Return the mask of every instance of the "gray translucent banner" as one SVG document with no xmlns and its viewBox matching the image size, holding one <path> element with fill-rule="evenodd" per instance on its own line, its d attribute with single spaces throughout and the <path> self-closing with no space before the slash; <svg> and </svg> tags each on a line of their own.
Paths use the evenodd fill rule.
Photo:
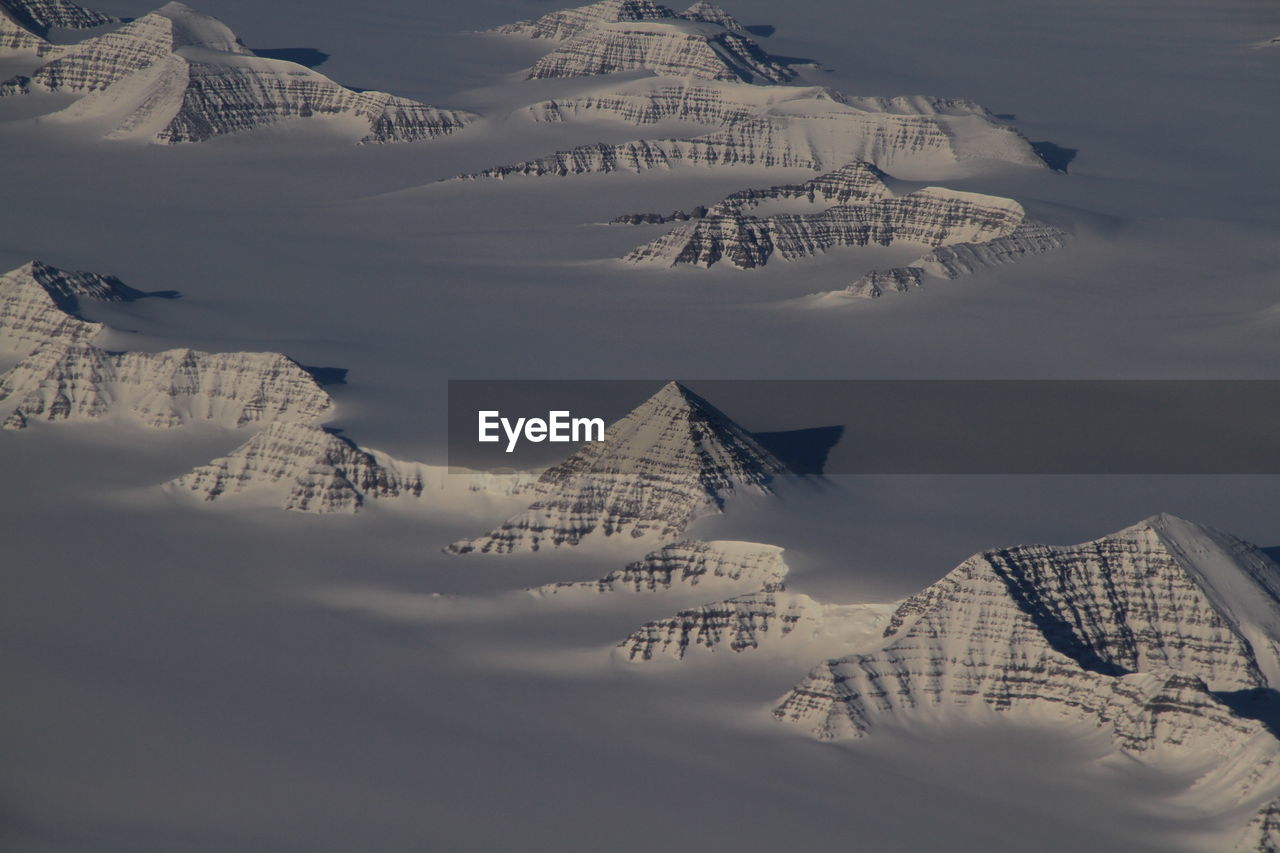
<svg viewBox="0 0 1280 853">
<path fill-rule="evenodd" d="M 747 431 L 800 474 L 1280 474 L 1280 380 L 1110 380 L 1106 381 L 946 380 L 689 380 L 681 383 Z M 600 419 L 610 425 L 658 391 L 667 381 L 456 380 L 449 383 L 449 465 L 484 470 L 541 468 L 567 458 L 580 444 L 518 440 L 513 447 L 500 427 L 501 441 L 479 442 L 479 411 L 497 411 L 513 425 L 519 418 L 548 420 L 548 412 L 566 412 L 574 419 Z"/>
</svg>

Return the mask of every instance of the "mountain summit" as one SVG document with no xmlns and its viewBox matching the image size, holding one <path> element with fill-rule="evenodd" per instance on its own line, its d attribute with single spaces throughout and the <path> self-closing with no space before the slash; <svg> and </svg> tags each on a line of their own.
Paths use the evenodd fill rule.
<svg viewBox="0 0 1280 853">
<path fill-rule="evenodd" d="M 454 553 L 536 550 L 545 545 L 577 545 L 587 534 L 674 537 L 699 517 L 722 510 L 727 495 L 740 488 L 766 492 L 774 476 L 787 472 L 786 467 L 722 412 L 678 382 L 670 382 L 642 404 L 608 428 L 603 442 L 591 443 L 541 475 L 536 489 L 544 496 L 526 510 L 484 536 L 454 543 L 447 549 Z"/>
</svg>

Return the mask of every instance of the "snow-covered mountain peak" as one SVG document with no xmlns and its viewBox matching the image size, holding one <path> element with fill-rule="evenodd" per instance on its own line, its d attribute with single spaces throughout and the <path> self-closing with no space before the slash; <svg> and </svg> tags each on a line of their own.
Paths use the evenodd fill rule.
<svg viewBox="0 0 1280 853">
<path fill-rule="evenodd" d="M 121 19 L 79 5 L 68 0 L 0 0 L 0 18 L 11 17 L 17 24 L 38 35 L 44 35 L 49 29 L 86 29 L 117 22 Z"/>
<path fill-rule="evenodd" d="M 607 23 L 670 19 L 677 17 L 671 9 L 649 0 L 602 0 L 589 5 L 552 12 L 534 20 L 522 21 L 496 28 L 492 32 L 558 40 L 565 40 L 575 37 L 584 31 Z"/>
<path fill-rule="evenodd" d="M 544 546 L 576 545 L 588 534 L 668 538 L 678 535 L 695 519 L 721 510 L 727 497 L 739 488 L 766 492 L 773 478 L 788 469 L 744 430 L 703 398 L 676 382 L 670 382 L 606 430 L 604 441 L 586 444 L 565 461 L 546 470 L 537 481 L 541 499 L 485 536 L 453 543 L 449 552 L 536 550 Z"/>
<path fill-rule="evenodd" d="M 691 20 L 717 24 L 729 30 L 740 31 L 745 30 L 740 22 L 731 14 L 708 0 L 699 0 L 681 13 L 680 17 Z"/>
<path fill-rule="evenodd" d="M 28 352 L 41 345 L 91 340 L 103 329 L 102 324 L 89 321 L 77 316 L 81 298 L 107 302 L 127 301 L 146 295 L 125 285 L 117 278 L 94 273 L 63 270 L 39 261 L 31 261 L 0 276 L 0 346 L 9 351 Z"/>
</svg>

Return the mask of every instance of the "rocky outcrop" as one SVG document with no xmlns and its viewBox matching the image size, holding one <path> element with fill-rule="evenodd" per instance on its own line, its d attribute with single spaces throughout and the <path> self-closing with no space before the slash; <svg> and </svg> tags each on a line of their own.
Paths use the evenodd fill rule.
<svg viewBox="0 0 1280 853">
<path fill-rule="evenodd" d="M 735 17 L 722 8 L 706 0 L 699 0 L 681 13 L 680 17 L 688 20 L 716 24 L 729 30 L 736 31 L 744 31 L 745 29 Z"/>
<path fill-rule="evenodd" d="M 363 449 L 351 440 L 320 426 L 294 420 L 278 420 L 271 423 L 228 455 L 204 464 L 166 484 L 168 491 L 193 494 L 209 502 L 233 495 L 254 491 L 287 510 L 320 513 L 356 513 L 370 500 L 423 497 L 424 493 L 443 492 L 447 486 L 490 494 L 515 494 L 533 482 L 532 475 L 450 474 L 447 468 L 402 461 L 380 451 Z"/>
<path fill-rule="evenodd" d="M 662 224 L 679 221 L 688 221 L 692 219 L 703 219 L 709 211 L 705 206 L 699 205 L 694 207 L 688 212 L 681 210 L 675 210 L 668 214 L 650 213 L 625 214 L 614 218 L 609 224 L 639 225 L 646 224 Z"/>
<path fill-rule="evenodd" d="M 0 56 L 12 56 L 31 55 L 39 57 L 59 52 L 63 49 L 56 46 L 21 24 L 4 6 L 0 4 Z"/>
<path fill-rule="evenodd" d="M 751 39 L 715 24 L 676 20 L 646 22 L 601 24 L 574 37 L 536 62 L 528 73 L 530 79 L 588 76 L 643 69 L 662 75 L 755 83 L 782 83 L 795 78 L 795 72 L 771 58 Z"/>
<path fill-rule="evenodd" d="M 292 118 L 348 118 L 360 123 L 363 143 L 413 142 L 449 134 L 475 118 L 474 114 L 453 110 L 443 110 L 381 92 L 357 92 L 341 86 L 323 75 L 295 63 L 256 57 L 182 49 L 119 81 L 104 91 L 92 93 L 53 117 L 60 121 L 109 118 L 114 127 L 106 134 L 110 138 L 138 138 L 165 144 L 201 142 L 223 135 L 250 131 Z"/>
<path fill-rule="evenodd" d="M 129 287 L 115 277 L 92 273 L 63 270 L 37 261 L 32 261 L 0 276 L 0 346 L 13 352 L 26 353 L 49 341 L 73 342 L 90 340 L 102 330 L 102 324 L 88 321 L 78 316 L 81 299 L 108 302 L 129 301 L 147 295 Z"/>
<path fill-rule="evenodd" d="M 1034 719 L 1086 721 L 1108 729 L 1120 749 L 1136 756 L 1165 748 L 1229 754 L 1276 742 L 1260 723 L 1233 712 L 1234 698 L 1280 684 L 1280 569 L 1255 547 L 1222 533 L 1168 515 L 1158 516 L 1103 539 L 1071 547 L 1023 546 L 986 552 L 971 558 L 937 583 L 904 602 L 893 614 L 878 650 L 825 662 L 779 702 L 773 714 L 824 739 L 862 737 L 882 719 L 923 712 L 955 716 L 978 710 L 1014 713 Z"/>
<path fill-rule="evenodd" d="M 69 47 L 55 59 L 38 68 L 30 77 L 15 78 L 0 86 L 0 94 L 37 90 L 77 93 L 81 94 L 103 90 L 120 80 L 165 59 L 182 47 L 201 48 L 220 53 L 249 54 L 232 31 L 216 19 L 199 13 L 180 3 L 172 2 L 113 31 Z"/>
<path fill-rule="evenodd" d="M 623 259 L 631 263 L 670 266 L 689 264 L 709 267 L 723 260 L 741 270 L 763 266 L 773 258 L 795 260 L 841 246 L 891 245 L 902 242 L 933 246 L 982 243 L 1012 234 L 1026 218 L 1021 206 L 1009 199 L 930 187 L 899 197 L 893 196 L 878 171 L 864 163 L 855 163 L 805 184 L 738 193 L 711 208 L 705 218 L 684 225 L 632 251 Z M 765 206 L 787 210 L 769 215 L 758 211 Z"/>
<path fill-rule="evenodd" d="M 998 160 L 1044 169 L 1044 163 L 1023 136 L 971 102 L 920 98 L 854 98 L 820 87 L 753 86 L 705 81 L 681 81 L 660 77 L 637 81 L 578 98 L 541 102 L 526 113 L 535 121 L 571 121 L 579 118 L 614 119 L 644 125 L 670 118 L 713 126 L 709 133 L 682 138 L 643 139 L 624 143 L 593 143 L 534 159 L 461 176 L 465 179 L 558 175 L 622 171 L 641 172 L 653 168 L 752 166 L 830 171 L 860 159 L 903 178 L 925 177 L 956 170 L 959 164 L 983 160 Z"/>
<path fill-rule="evenodd" d="M 6 14 L 23 27 L 42 36 L 48 29 L 86 29 L 119 22 L 120 19 L 84 7 L 67 0 L 0 0 L 0 18 Z"/>
<path fill-rule="evenodd" d="M 675 19 L 676 15 L 671 9 L 648 0 L 604 0 L 589 5 L 552 12 L 535 20 L 523 21 L 501 26 L 489 32 L 516 35 L 542 39 L 565 40 L 573 38 L 587 31 L 608 23 L 665 20 Z"/>
<path fill-rule="evenodd" d="M 979 242 L 962 242 L 937 247 L 924 255 L 910 266 L 870 271 L 848 287 L 841 295 L 857 298 L 876 298 L 887 292 L 903 292 L 922 286 L 926 277 L 949 280 L 971 274 L 987 268 L 1015 262 L 1029 255 L 1047 252 L 1064 246 L 1070 237 L 1065 231 L 1044 223 L 1025 220 L 1006 236 Z"/>
<path fill-rule="evenodd" d="M 577 545 L 588 535 L 669 538 L 677 536 L 695 519 L 721 510 L 728 496 L 738 490 L 767 491 L 773 478 L 786 471 L 785 467 L 728 417 L 678 383 L 672 382 L 607 430 L 604 441 L 587 444 L 567 460 L 543 472 L 536 486 L 541 497 L 525 511 L 482 537 L 454 542 L 447 550 L 453 553 L 534 551 L 540 548 Z"/>
<path fill-rule="evenodd" d="M 17 399 L 17 407 L 4 426 L 18 429 L 34 420 L 96 419 L 123 413 L 151 428 L 173 428 L 195 420 L 209 420 L 232 428 L 276 419 L 313 420 L 329 412 L 333 402 L 309 371 L 279 353 L 210 353 L 181 349 L 156 353 L 134 352 L 110 352 L 84 342 L 52 340 L 39 347 L 0 378 L 0 400 Z"/>
<path fill-rule="evenodd" d="M 616 592 L 662 593 L 675 591 L 721 593 L 735 589 L 759 589 L 779 584 L 788 571 L 780 547 L 756 543 L 720 540 L 707 542 L 685 541 L 665 546 L 595 581 L 549 584 L 530 591 L 539 596 L 589 596 Z"/>
<path fill-rule="evenodd" d="M 30 78 L 16 78 L 0 86 L 0 94 L 42 90 L 77 93 L 85 96 L 46 120 L 57 123 L 90 122 L 97 133 L 105 126 L 108 139 L 139 139 L 165 144 L 201 142 L 220 136 L 254 130 L 288 119 L 331 119 L 330 125 L 364 143 L 412 142 L 450 134 L 476 117 L 465 111 L 440 109 L 382 92 L 349 90 L 319 73 L 295 63 L 253 56 L 223 24 L 177 3 L 171 3 L 112 32 L 81 43 L 33 72 Z"/>
</svg>

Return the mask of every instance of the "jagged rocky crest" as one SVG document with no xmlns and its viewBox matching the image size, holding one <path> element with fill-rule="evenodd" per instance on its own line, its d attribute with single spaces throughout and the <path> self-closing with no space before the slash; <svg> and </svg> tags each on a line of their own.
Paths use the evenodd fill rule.
<svg viewBox="0 0 1280 853">
<path fill-rule="evenodd" d="M 937 247 L 924 255 L 910 266 L 872 270 L 854 282 L 839 295 L 857 298 L 876 298 L 888 292 L 905 292 L 923 286 L 926 277 L 942 280 L 951 280 L 975 273 L 983 269 L 1016 262 L 1030 255 L 1045 253 L 1063 247 L 1070 237 L 1066 232 L 1054 226 L 1029 220 L 1024 220 L 1007 235 L 980 242 L 960 242 Z"/>
<path fill-rule="evenodd" d="M 171 3 L 118 29 L 76 45 L 27 76 L 0 83 L 0 95 L 38 90 L 77 93 L 85 96 L 49 119 L 60 122 L 105 124 L 107 138 L 136 138 L 164 144 L 206 141 L 218 136 L 255 130 L 288 119 L 323 117 L 349 120 L 363 143 L 409 142 L 433 138 L 453 132 L 476 117 L 461 110 L 444 110 L 381 92 L 356 92 L 296 63 L 254 56 L 224 24 L 178 3 Z"/>
<path fill-rule="evenodd" d="M 68 0 L 0 0 L 0 15 L 6 14 L 26 29 L 41 35 L 51 29 L 86 29 L 119 22 L 121 19 L 81 6 Z"/>
<path fill-rule="evenodd" d="M 673 381 L 607 430 L 604 441 L 589 443 L 566 460 L 542 473 L 536 487 L 541 497 L 526 510 L 484 536 L 452 543 L 447 550 L 453 553 L 521 551 L 578 544 L 587 535 L 670 538 L 679 535 L 693 520 L 721 510 L 728 495 L 739 489 L 766 491 L 774 477 L 786 472 L 786 467 L 756 442 L 753 437 L 709 403 Z"/>
<path fill-rule="evenodd" d="M 0 5 L 0 56 L 32 55 L 39 57 L 59 52 L 61 48 L 53 44 L 21 24 L 4 5 Z"/>
<path fill-rule="evenodd" d="M 17 399 L 17 407 L 3 425 L 7 428 L 22 428 L 34 420 L 96 419 L 125 413 L 151 428 L 173 428 L 195 420 L 209 420 L 232 428 L 282 418 L 305 420 L 317 419 L 330 411 L 333 402 L 311 373 L 280 353 L 208 353 L 183 348 L 156 353 L 107 351 L 89 343 L 50 341 L 32 352 L 0 378 L 0 400 Z"/>
<path fill-rule="evenodd" d="M 1280 681 L 1280 569 L 1255 547 L 1222 533 L 1168 515 L 1158 516 L 1103 539 L 1071 547 L 1025 546 L 986 552 L 971 558 L 938 582 L 905 602 L 893 613 L 880 649 L 824 663 L 780 701 L 773 714 L 824 739 L 860 737 L 886 718 L 917 713 L 963 714 L 976 708 L 1015 713 L 1037 719 L 1086 721 L 1109 729 L 1118 748 L 1134 756 L 1172 748 L 1231 754 L 1258 746 L 1270 757 L 1277 742 L 1261 723 L 1234 712 L 1239 697 L 1273 692 Z"/>
<path fill-rule="evenodd" d="M 252 491 L 266 494 L 285 510 L 319 513 L 357 513 L 370 499 L 419 498 L 431 490 L 442 491 L 450 480 L 462 488 L 492 494 L 515 494 L 533 482 L 532 475 L 449 474 L 447 468 L 402 461 L 376 450 L 364 450 L 353 441 L 320 426 L 294 420 L 273 421 L 237 449 L 165 484 L 170 491 L 195 494 L 208 501 Z"/>
<path fill-rule="evenodd" d="M 89 321 L 78 316 L 81 298 L 108 303 L 129 301 L 148 295 L 127 286 L 117 278 L 94 273 L 63 270 L 39 261 L 32 261 L 0 276 L 0 346 L 11 351 L 26 353 L 47 342 L 89 341 L 103 329 L 102 324 Z"/>
<path fill-rule="evenodd" d="M 764 588 L 780 582 L 789 570 L 782 558 L 782 549 L 776 546 L 749 542 L 718 540 L 705 542 L 685 541 L 664 546 L 596 581 L 550 584 L 531 590 L 538 597 L 596 595 L 615 592 L 658 593 L 677 591 L 717 591 Z"/>
<path fill-rule="evenodd" d="M 1010 199 L 929 187 L 897 197 L 884 182 L 884 174 L 867 163 L 857 162 L 805 183 L 737 192 L 714 206 L 704 215 L 630 252 L 623 260 L 631 263 L 673 266 L 688 264 L 709 267 L 722 261 L 743 270 L 765 265 L 772 258 L 795 260 L 841 246 L 892 245 L 902 242 L 936 247 L 918 262 L 924 272 L 952 277 L 984 263 L 990 265 L 1006 262 L 1028 252 L 1061 245 L 1066 235 L 1057 229 L 1028 220 L 1022 207 Z"/>
<path fill-rule="evenodd" d="M 680 14 L 651 0 L 604 0 L 584 6 L 551 12 L 535 20 L 521 21 L 496 28 L 489 32 L 563 41 L 574 38 L 589 30 L 611 23 L 630 23 L 646 21 L 663 21 L 684 20 L 717 24 L 732 30 L 743 29 L 730 14 L 714 4 L 701 0 Z"/>
<path fill-rule="evenodd" d="M 760 86 L 658 77 L 639 80 L 577 98 L 548 101 L 530 107 L 526 114 L 535 121 L 564 121 L 613 118 L 642 126 L 669 118 L 709 125 L 709 133 L 681 138 L 645 139 L 621 143 L 594 143 L 560 151 L 536 159 L 459 176 L 465 179 L 644 171 L 655 168 L 753 166 L 830 171 L 860 159 L 905 178 L 926 177 L 956 170 L 960 164 L 981 160 L 999 160 L 1042 169 L 1046 165 L 1023 136 L 972 102 L 923 98 L 855 98 L 821 87 Z"/>
</svg>

